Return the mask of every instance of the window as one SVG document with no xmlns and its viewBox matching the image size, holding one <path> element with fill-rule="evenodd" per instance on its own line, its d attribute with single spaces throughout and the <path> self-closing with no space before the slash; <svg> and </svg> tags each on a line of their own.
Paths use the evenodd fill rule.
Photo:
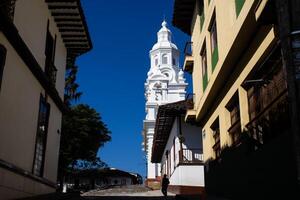
<svg viewBox="0 0 300 200">
<path fill-rule="evenodd" d="M 215 143 L 213 146 L 213 149 L 215 153 L 215 157 L 218 158 L 219 158 L 221 153 L 220 136 L 220 135 L 219 118 L 217 118 L 212 125 L 211 128 L 213 132 L 213 136 Z"/>
<path fill-rule="evenodd" d="M 176 65 L 176 59 L 174 58 L 172 58 L 172 64 L 175 65 Z"/>
<path fill-rule="evenodd" d="M 46 102 L 46 100 L 42 95 L 40 98 L 40 105 L 38 119 L 38 124 L 36 138 L 35 152 L 34 157 L 33 170 L 33 174 L 37 176 L 43 176 L 43 170 L 44 166 L 45 154 L 47 138 L 48 127 L 50 108 L 50 104 Z"/>
<path fill-rule="evenodd" d="M 202 73 L 202 80 L 203 92 L 204 92 L 207 86 L 208 81 L 207 72 L 207 56 L 205 42 L 204 45 L 202 52 L 201 50 L 201 57 Z"/>
<path fill-rule="evenodd" d="M 218 48 L 217 33 L 217 29 L 215 15 L 214 13 L 213 18 L 210 29 L 210 39 L 211 45 L 212 61 L 211 59 L 212 67 L 212 71 L 214 70 L 216 65 L 218 61 Z"/>
<path fill-rule="evenodd" d="M 236 16 L 240 16 L 239 15 L 245 2 L 245 0 L 235 0 L 235 4 Z"/>
<path fill-rule="evenodd" d="M 200 23 L 200 31 L 201 33 L 204 23 L 205 17 L 204 12 L 204 8 L 203 1 L 199 1 L 199 9 Z"/>
<path fill-rule="evenodd" d="M 159 65 L 158 64 L 158 58 L 155 58 L 155 66 Z"/>
<path fill-rule="evenodd" d="M 230 135 L 232 143 L 232 145 L 238 145 L 240 140 L 239 138 L 241 133 L 240 113 L 240 108 L 239 103 L 238 94 L 236 91 L 235 95 L 234 95 L 226 106 L 226 107 L 230 113 L 230 127 L 228 130 L 228 132 Z"/>
<path fill-rule="evenodd" d="M 162 57 L 162 64 L 168 64 L 168 58 L 166 54 L 165 53 Z"/>
<path fill-rule="evenodd" d="M 1 87 L 3 72 L 5 64 L 6 56 L 6 48 L 4 46 L 0 45 L 0 90 L 1 92 Z"/>
<path fill-rule="evenodd" d="M 46 75 L 50 81 L 52 85 L 55 85 L 56 81 L 56 78 L 57 70 L 54 64 L 55 54 L 56 37 L 55 35 L 55 39 L 54 39 L 49 30 L 49 22 L 48 20 L 48 25 L 46 37 L 45 55 L 46 55 L 45 71 Z"/>
</svg>

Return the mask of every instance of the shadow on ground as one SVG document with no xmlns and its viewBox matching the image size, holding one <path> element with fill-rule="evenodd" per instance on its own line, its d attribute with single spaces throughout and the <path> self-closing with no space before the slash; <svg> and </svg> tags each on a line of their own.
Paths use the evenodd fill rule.
<svg viewBox="0 0 300 200">
<path fill-rule="evenodd" d="M 28 198 L 24 198 L 21 200 L 200 200 L 202 199 L 198 196 L 170 196 L 166 197 L 156 196 L 80 196 L 80 194 L 50 194 L 46 195 L 42 195 Z"/>
<path fill-rule="evenodd" d="M 123 196 L 125 197 L 119 196 L 102 196 L 100 197 L 81 197 L 82 199 L 80 200 L 200 200 L 202 199 L 198 196 L 178 196 L 160 197 L 142 196 Z"/>
</svg>

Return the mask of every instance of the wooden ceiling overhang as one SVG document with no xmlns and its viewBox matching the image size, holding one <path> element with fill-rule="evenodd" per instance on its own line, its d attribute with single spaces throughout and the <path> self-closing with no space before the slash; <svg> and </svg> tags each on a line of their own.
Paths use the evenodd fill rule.
<svg viewBox="0 0 300 200">
<path fill-rule="evenodd" d="M 92 49 L 92 44 L 87 25 L 81 4 L 80 0 L 45 0 L 52 15 L 54 19 L 61 34 L 64 43 L 67 49 L 68 57 L 68 61 L 73 60 L 78 56 L 87 52 Z"/>
<path fill-rule="evenodd" d="M 189 35 L 191 35 L 191 25 L 193 16 L 194 8 L 196 4 L 196 0 L 175 0 L 174 4 L 173 17 L 172 23 L 173 25 L 181 30 L 185 33 Z"/>
<path fill-rule="evenodd" d="M 180 116 L 185 114 L 189 104 L 188 100 L 187 100 L 172 103 L 159 106 L 156 120 L 155 129 L 153 140 L 152 153 L 151 162 L 156 163 L 160 163 L 164 152 L 165 147 L 168 141 L 169 137 L 174 121 L 177 116 Z"/>
</svg>

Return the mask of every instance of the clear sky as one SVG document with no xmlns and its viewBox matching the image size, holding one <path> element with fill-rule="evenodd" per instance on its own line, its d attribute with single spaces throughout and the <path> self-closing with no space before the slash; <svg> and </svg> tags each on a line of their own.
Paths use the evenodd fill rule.
<svg viewBox="0 0 300 200">
<path fill-rule="evenodd" d="M 185 44 L 189 40 L 188 36 L 176 28 L 172 27 L 171 23 L 173 10 L 173 0 L 113 0 L 109 1 L 95 0 L 82 0 L 82 3 L 94 48 L 90 52 L 78 58 L 76 63 L 79 67 L 78 77 L 79 89 L 83 94 L 79 103 L 84 103 L 88 104 L 97 110 L 101 115 L 104 121 L 112 132 L 112 141 L 106 144 L 98 153 L 101 159 L 107 163 L 110 167 L 114 167 L 126 171 L 140 173 L 144 178 L 146 174 L 146 162 L 141 144 L 142 142 L 142 122 L 145 116 L 144 82 L 145 82 L 147 73 L 150 67 L 149 51 L 157 39 L 156 33 L 161 27 L 161 23 L 165 16 L 169 27 L 173 34 L 173 41 L 182 52 Z M 183 62 L 183 57 L 181 54 L 181 65 Z"/>
</svg>

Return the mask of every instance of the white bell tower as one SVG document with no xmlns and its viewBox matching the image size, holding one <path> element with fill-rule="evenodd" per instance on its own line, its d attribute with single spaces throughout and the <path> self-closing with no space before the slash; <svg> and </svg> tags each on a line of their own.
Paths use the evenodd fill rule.
<svg viewBox="0 0 300 200">
<path fill-rule="evenodd" d="M 179 67 L 179 51 L 176 45 L 171 40 L 172 33 L 167 27 L 166 21 L 162 21 L 162 26 L 157 35 L 157 42 L 150 51 L 150 56 L 151 64 L 145 84 L 145 88 L 146 106 L 145 105 L 146 116 L 144 121 L 143 132 L 144 139 L 143 146 L 147 159 L 147 183 L 154 181 L 158 181 L 160 176 L 160 168 L 159 164 L 151 163 L 151 155 L 155 122 L 158 106 L 164 104 L 185 100 L 187 83 L 185 82 L 184 73 Z"/>
</svg>

